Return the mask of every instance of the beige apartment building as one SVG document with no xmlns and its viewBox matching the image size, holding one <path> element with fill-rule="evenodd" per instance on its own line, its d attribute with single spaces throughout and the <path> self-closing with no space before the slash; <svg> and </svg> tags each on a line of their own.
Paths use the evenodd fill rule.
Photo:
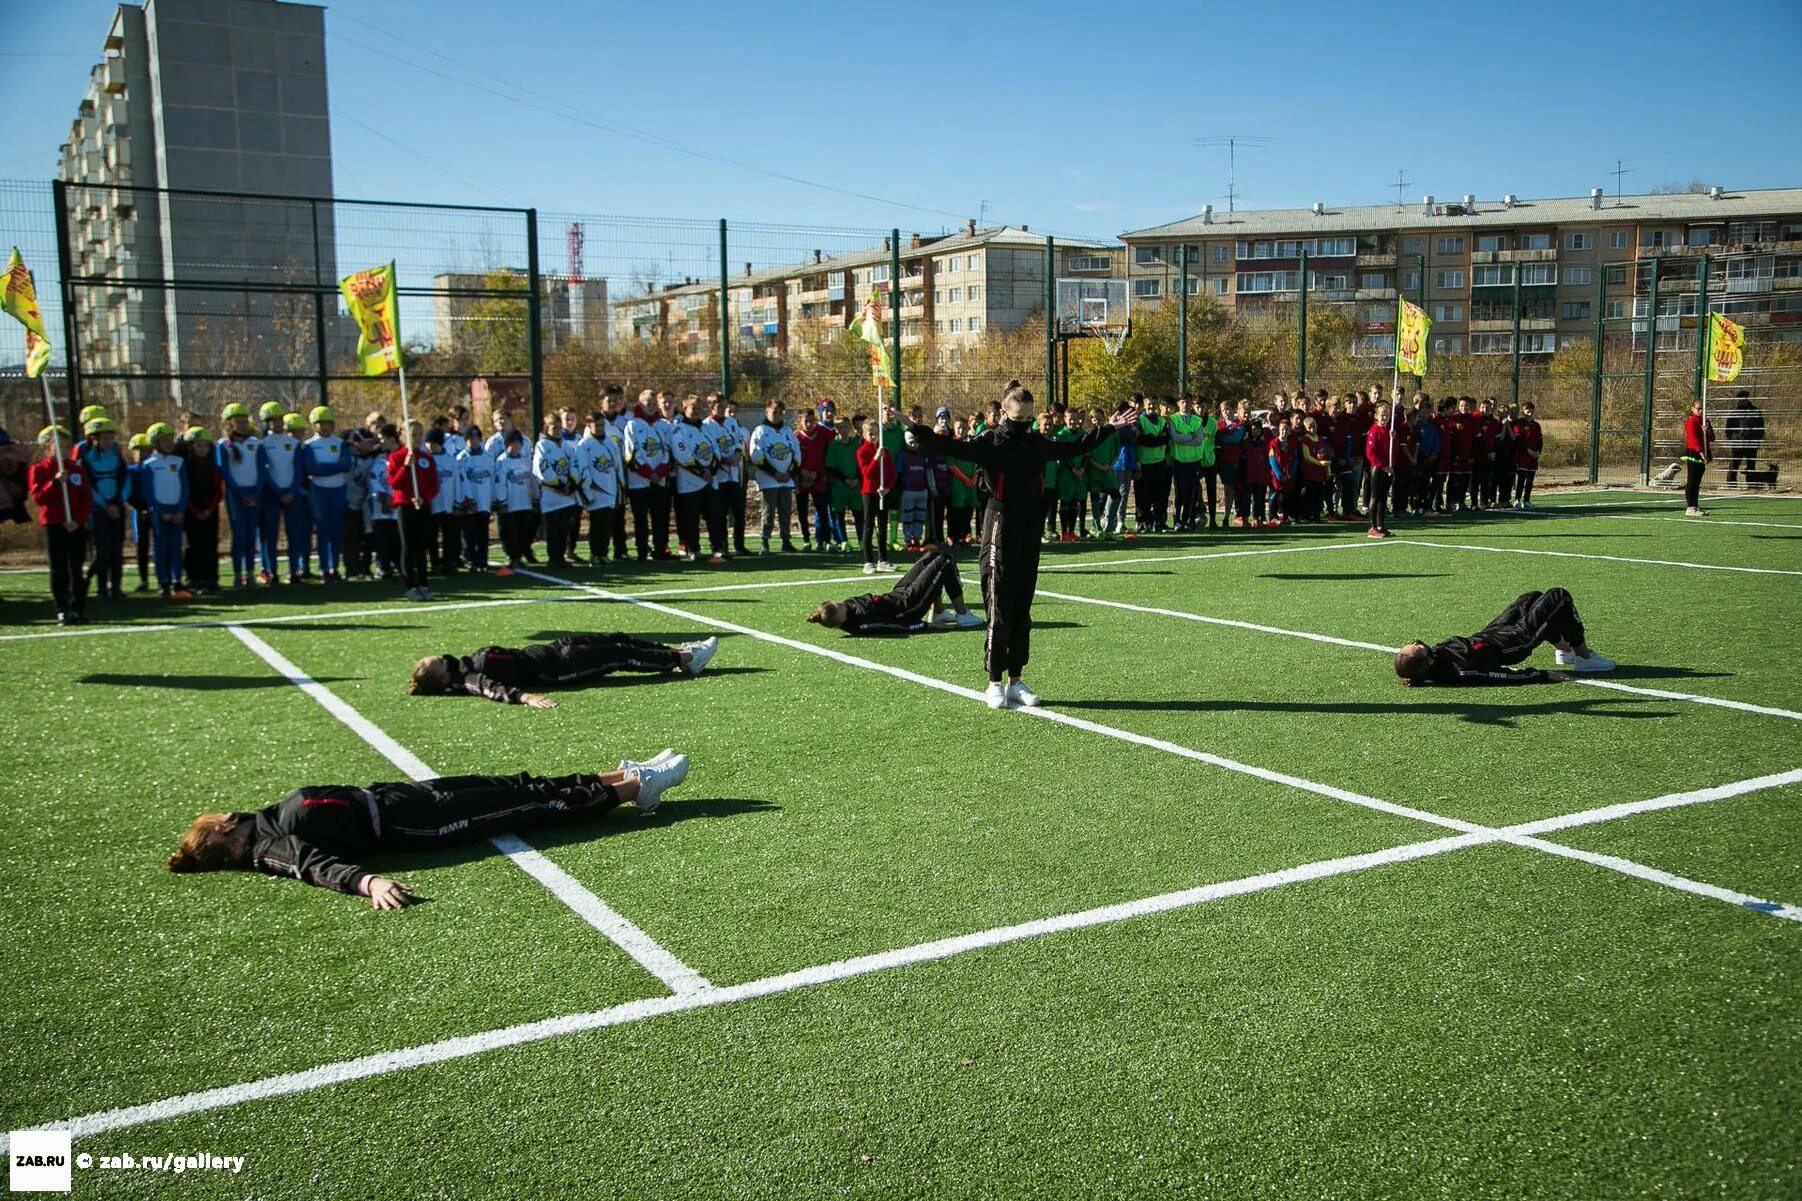
<svg viewBox="0 0 1802 1201">
<path fill-rule="evenodd" d="M 957 363 L 966 349 L 989 332 L 1009 333 L 1045 309 L 1045 238 L 1024 227 L 977 228 L 972 220 L 958 233 L 933 237 L 915 234 L 900 248 L 901 278 L 890 280 L 893 255 L 887 239 L 879 246 L 826 258 L 817 250 L 809 261 L 756 270 L 750 264 L 726 286 L 728 315 L 734 349 L 760 351 L 774 357 L 801 354 L 842 334 L 873 291 L 897 297 L 903 348 L 930 343 L 937 362 Z M 650 294 L 614 300 L 612 328 L 615 341 L 660 341 L 685 347 L 697 359 L 711 354 L 719 319 L 719 281 L 691 279 Z M 1056 277 L 1110 277 L 1124 269 L 1119 250 L 1097 242 L 1057 239 L 1053 242 L 1053 269 Z M 890 301 L 884 315 L 893 321 L 897 311 Z"/>
<path fill-rule="evenodd" d="M 568 275 L 540 275 L 540 302 L 542 346 L 548 352 L 574 342 L 600 347 L 609 343 L 608 329 L 611 312 L 605 278 L 571 279 Z M 466 341 L 465 326 L 487 305 L 491 308 L 496 298 L 506 304 L 506 298 L 471 294 L 495 287 L 497 275 L 505 278 L 522 293 L 528 291 L 528 272 L 522 268 L 506 268 L 494 273 L 439 273 L 433 277 L 433 326 L 435 346 L 448 350 Z"/>
<path fill-rule="evenodd" d="M 1710 253 L 1710 305 L 1745 323 L 1771 326 L 1774 338 L 1802 342 L 1802 189 L 1716 190 L 1695 193 L 1606 197 L 1599 188 L 1580 198 L 1439 201 L 1429 195 L 1419 204 L 1213 213 L 1121 234 L 1134 307 L 1159 305 L 1182 287 L 1177 249 L 1187 247 L 1188 289 L 1243 312 L 1298 299 L 1302 252 L 1306 250 L 1308 301 L 1356 306 L 1357 354 L 1379 359 L 1393 354 L 1397 294 L 1423 305 L 1433 319 L 1432 352 L 1446 355 L 1512 353 L 1516 279 L 1519 283 L 1522 354 L 1547 355 L 1566 342 L 1594 338 L 1598 318 L 1644 317 L 1650 302 L 1651 260 L 1659 260 L 1658 334 L 1661 347 L 1692 336 L 1699 290 L 1696 259 Z"/>
</svg>

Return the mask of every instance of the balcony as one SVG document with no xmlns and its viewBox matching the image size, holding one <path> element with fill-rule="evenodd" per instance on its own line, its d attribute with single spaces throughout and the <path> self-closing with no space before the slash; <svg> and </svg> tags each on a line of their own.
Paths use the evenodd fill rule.
<svg viewBox="0 0 1802 1201">
<path fill-rule="evenodd" d="M 1361 288 L 1354 290 L 1351 299 L 1358 301 L 1367 301 L 1396 300 L 1397 292 L 1393 286 L 1384 288 Z"/>
<path fill-rule="evenodd" d="M 1472 333 L 1492 333 L 1499 332 L 1503 333 L 1512 332 L 1513 326 L 1512 317 L 1497 319 L 1471 319 L 1468 324 L 1468 330 Z M 1523 320 L 1523 329 L 1527 327 Z"/>
<path fill-rule="evenodd" d="M 95 69 L 104 90 L 107 94 L 117 95 L 123 94 L 126 89 L 125 63 L 123 57 L 113 56 L 108 58 Z"/>
<path fill-rule="evenodd" d="M 1557 254 L 1556 249 L 1529 250 L 1518 249 L 1494 252 L 1491 261 L 1499 263 L 1520 262 L 1556 262 Z"/>
<path fill-rule="evenodd" d="M 1788 291 L 1802 289 L 1802 275 L 1778 276 L 1770 282 L 1773 290 L 1782 291 Z"/>
<path fill-rule="evenodd" d="M 1394 251 L 1384 252 L 1368 252 L 1360 251 L 1356 256 L 1356 265 L 1360 268 L 1394 268 L 1397 264 L 1397 255 Z"/>
<path fill-rule="evenodd" d="M 1763 294 L 1773 290 L 1774 282 L 1773 277 L 1766 275 L 1725 279 L 1725 292 L 1730 295 Z M 1797 281 L 1791 280 L 1792 285 Z"/>
<path fill-rule="evenodd" d="M 823 287 L 799 292 L 798 299 L 801 304 L 824 303 L 830 299 L 828 294 L 830 289 Z"/>
</svg>

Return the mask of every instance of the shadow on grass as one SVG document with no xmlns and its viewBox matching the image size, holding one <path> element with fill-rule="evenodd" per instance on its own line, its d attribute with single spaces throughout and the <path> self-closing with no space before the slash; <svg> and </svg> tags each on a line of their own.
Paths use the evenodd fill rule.
<svg viewBox="0 0 1802 1201">
<path fill-rule="evenodd" d="M 1733 677 L 1734 672 L 1705 671 L 1675 666 L 1651 665 L 1631 665 L 1621 664 L 1611 671 L 1597 674 L 1594 678 L 1600 681 L 1619 680 L 1694 679 Z"/>
<path fill-rule="evenodd" d="M 346 620 L 341 622 L 321 621 L 295 622 L 261 622 L 249 628 L 255 629 L 294 630 L 314 632 L 332 632 L 378 630 L 386 631 L 419 630 L 429 628 L 423 625 L 412 624 L 377 623 L 359 620 Z"/>
<path fill-rule="evenodd" d="M 1171 570 L 1122 570 L 1110 569 L 1103 566 L 1090 568 L 1058 568 L 1059 575 L 1110 575 L 1133 576 L 1170 576 L 1176 573 Z"/>
<path fill-rule="evenodd" d="M 78 679 L 78 683 L 85 684 L 204 691 L 227 691 L 293 687 L 287 678 L 273 675 L 239 676 L 221 675 L 187 675 L 160 673 L 93 673 Z M 345 677 L 319 676 L 314 681 L 322 684 L 356 681 L 363 677 Z"/>
<path fill-rule="evenodd" d="M 1517 719 L 1546 716 L 1594 716 L 1635 719 L 1651 719 L 1675 716 L 1671 710 L 1639 708 L 1656 701 L 1635 698 L 1587 697 L 1541 703 L 1526 702 L 1518 705 L 1487 704 L 1454 700 L 1405 702 L 1270 702 L 1231 700 L 1047 700 L 1052 708 L 1105 711 L 1298 713 L 1373 716 L 1413 714 L 1452 717 L 1467 723 L 1516 729 Z"/>
<path fill-rule="evenodd" d="M 1301 573 L 1265 573 L 1258 578 L 1288 581 L 1354 581 L 1449 578 L 1447 573 L 1415 573 L 1350 572 L 1313 574 Z"/>
</svg>

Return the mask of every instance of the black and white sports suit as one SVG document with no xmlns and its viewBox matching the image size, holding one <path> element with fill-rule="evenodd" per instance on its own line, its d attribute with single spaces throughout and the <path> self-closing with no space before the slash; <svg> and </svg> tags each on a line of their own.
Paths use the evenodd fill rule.
<svg viewBox="0 0 1802 1201">
<path fill-rule="evenodd" d="M 485 647 L 468 656 L 447 655 L 439 657 L 449 673 L 448 691 L 485 697 L 503 703 L 520 703 L 521 696 L 536 689 L 566 686 L 622 670 L 661 673 L 674 672 L 682 667 L 679 648 L 641 640 L 622 633 L 567 636 L 547 644 L 538 644 L 519 648 Z"/>
<path fill-rule="evenodd" d="M 1446 685 L 1495 685 L 1545 683 L 1551 679 L 1548 673 L 1539 669 L 1510 669 L 1542 644 L 1562 642 L 1574 647 L 1585 644 L 1585 632 L 1570 594 L 1560 587 L 1541 592 L 1527 592 L 1516 599 L 1506 610 L 1475 635 L 1448 639 L 1431 648 L 1431 665 L 1423 683 Z"/>
<path fill-rule="evenodd" d="M 956 564 L 947 553 L 935 548 L 923 554 L 891 591 L 885 594 L 866 594 L 846 599 L 843 603 L 847 612 L 841 628 L 849 634 L 906 633 L 919 630 L 929 609 L 942 595 L 955 605 L 963 602 L 963 591 Z"/>
</svg>

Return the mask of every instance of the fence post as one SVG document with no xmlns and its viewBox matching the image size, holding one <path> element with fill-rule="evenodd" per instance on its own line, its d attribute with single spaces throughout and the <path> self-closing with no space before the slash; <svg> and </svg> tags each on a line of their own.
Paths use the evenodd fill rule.
<svg viewBox="0 0 1802 1201">
<path fill-rule="evenodd" d="M 1047 235 L 1045 240 L 1044 263 L 1045 377 L 1048 402 L 1056 400 L 1056 357 L 1055 286 L 1055 248 L 1053 236 Z"/>
<path fill-rule="evenodd" d="M 1179 396 L 1188 394 L 1188 336 L 1189 316 L 1187 304 L 1187 288 L 1189 265 L 1186 244 L 1179 244 L 1177 251 L 1179 274 L 1178 302 L 1179 306 L 1178 349 L 1178 381 L 1177 388 Z"/>
<path fill-rule="evenodd" d="M 1417 268 L 1417 293 L 1416 304 L 1424 310 L 1426 306 L 1426 257 L 1424 253 L 1415 256 Z"/>
<path fill-rule="evenodd" d="M 1696 339 L 1697 343 L 1693 385 L 1694 395 L 1698 400 L 1702 397 L 1707 346 L 1708 296 L 1708 279 L 1709 257 L 1705 251 L 1700 258 L 1696 326 Z"/>
<path fill-rule="evenodd" d="M 533 435 L 534 439 L 542 432 L 544 399 L 543 394 L 541 307 L 541 282 L 538 241 L 537 210 L 529 207 L 526 212 L 528 275 L 528 349 L 530 380 L 530 404 Z"/>
<path fill-rule="evenodd" d="M 719 220 L 719 289 L 718 318 L 720 334 L 719 359 L 720 393 L 723 400 L 730 398 L 730 357 L 729 344 L 730 314 L 728 294 L 728 225 L 725 217 Z"/>
<path fill-rule="evenodd" d="M 1298 388 L 1305 388 L 1306 379 L 1307 329 L 1307 273 L 1308 255 L 1305 245 L 1300 249 L 1298 277 L 1299 299 L 1296 379 Z"/>
<path fill-rule="evenodd" d="M 902 324 L 901 310 L 903 302 L 899 231 L 898 227 L 891 230 L 890 247 L 890 293 L 893 299 L 891 332 L 895 406 L 905 422 L 902 392 Z"/>
<path fill-rule="evenodd" d="M 1588 482 L 1593 485 L 1599 482 L 1600 424 L 1602 414 L 1606 302 L 1606 268 L 1599 265 L 1596 275 L 1596 299 L 1594 360 L 1592 374 L 1591 419 Z"/>
<path fill-rule="evenodd" d="M 1651 258 L 1647 321 L 1646 360 L 1644 369 L 1641 444 L 1641 486 L 1649 484 L 1652 449 L 1652 432 L 1654 412 L 1656 342 L 1659 292 L 1659 259 L 1655 257 Z"/>
<path fill-rule="evenodd" d="M 1520 263 L 1514 263 L 1512 297 L 1511 370 L 1511 385 L 1510 402 L 1512 406 L 1519 406 L 1520 367 L 1521 359 L 1521 322 Z"/>
<path fill-rule="evenodd" d="M 330 402 L 328 384 L 329 372 L 324 309 L 325 301 L 322 254 L 318 216 L 318 199 L 310 199 L 309 204 L 312 232 L 313 257 L 315 266 L 314 315 L 314 328 L 316 348 L 316 372 L 320 406 L 328 406 Z"/>
<path fill-rule="evenodd" d="M 76 290 L 71 281 L 73 273 L 68 208 L 67 183 L 60 179 L 52 182 L 59 282 L 63 310 L 65 349 L 65 384 L 69 409 L 69 425 L 73 434 L 80 390 L 79 348 L 75 307 Z"/>
</svg>

